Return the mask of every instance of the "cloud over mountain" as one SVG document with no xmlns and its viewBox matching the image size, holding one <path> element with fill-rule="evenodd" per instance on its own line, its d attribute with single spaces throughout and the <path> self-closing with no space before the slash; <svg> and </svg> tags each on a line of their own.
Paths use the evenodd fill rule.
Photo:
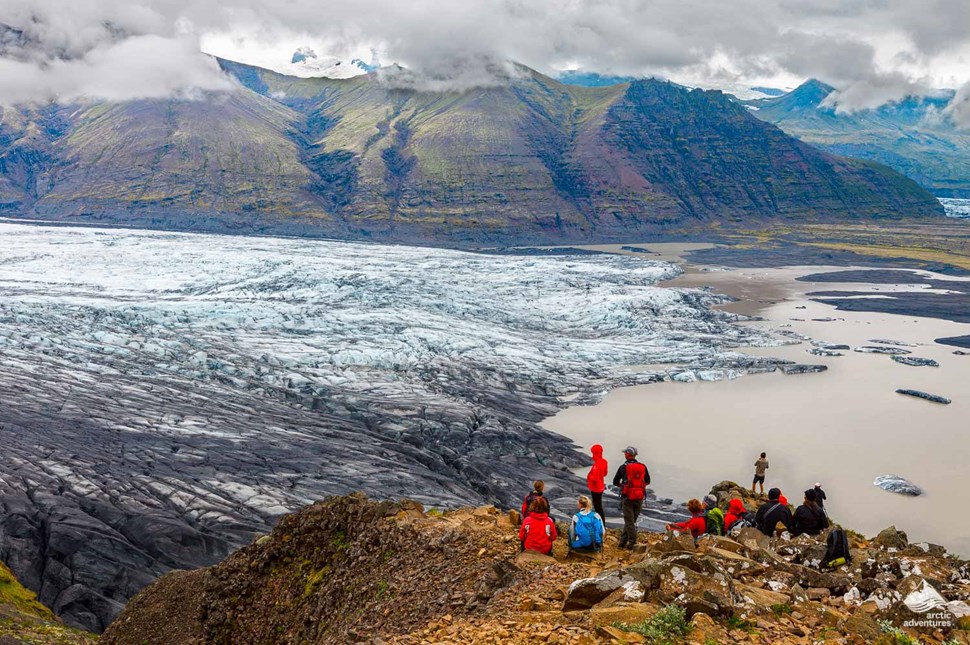
<svg viewBox="0 0 970 645">
<path fill-rule="evenodd" d="M 288 58 L 297 47 L 309 46 L 319 53 L 351 59 L 375 48 L 386 63 L 398 63 L 412 71 L 404 80 L 409 86 L 462 89 L 501 81 L 511 69 L 501 61 L 517 61 L 543 71 L 570 68 L 629 75 L 656 75 L 698 85 L 778 79 L 822 78 L 840 90 L 833 99 L 848 110 L 860 109 L 940 85 L 957 86 L 968 81 L 965 60 L 970 54 L 970 5 L 960 0 L 929 0 L 917 4 L 904 0 L 781 0 L 772 4 L 756 0 L 733 0 L 717 3 L 685 3 L 678 0 L 551 0 L 539 3 L 516 0 L 466 0 L 462 2 L 363 0 L 354 3 L 308 0 L 273 3 L 263 0 L 228 0 L 218 5 L 180 0 L 78 0 L 68 4 L 51 0 L 7 0 L 0 9 L 0 22 L 8 27 L 0 35 L 0 103 L 39 98 L 116 98 L 187 94 L 194 90 L 226 89 L 228 83 L 208 58 L 196 54 L 200 44 L 214 44 L 216 54 L 260 64 L 259 52 L 282 46 Z"/>
</svg>

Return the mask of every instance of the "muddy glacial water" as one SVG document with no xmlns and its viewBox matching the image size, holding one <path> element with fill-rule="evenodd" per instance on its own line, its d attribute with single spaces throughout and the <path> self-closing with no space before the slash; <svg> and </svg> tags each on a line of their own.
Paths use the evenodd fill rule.
<svg viewBox="0 0 970 645">
<path fill-rule="evenodd" d="M 612 390 L 599 405 L 570 407 L 543 423 L 549 429 L 567 436 L 583 447 L 603 443 L 612 471 L 622 461 L 621 450 L 628 444 L 636 445 L 652 473 L 656 494 L 681 499 L 703 496 L 715 482 L 727 479 L 750 485 L 758 452 L 767 451 L 770 463 L 766 486 L 779 486 L 793 503 L 818 480 L 829 495 L 826 505 L 836 522 L 870 535 L 892 524 L 908 532 L 911 540 L 939 543 L 962 555 L 970 555 L 970 515 L 964 512 L 970 487 L 970 356 L 953 355 L 954 348 L 933 343 L 935 338 L 970 334 L 970 325 L 928 318 L 872 313 L 838 311 L 832 306 L 811 301 L 808 292 L 826 290 L 866 291 L 876 298 L 887 291 L 916 291 L 916 285 L 814 283 L 795 281 L 799 276 L 847 269 L 843 267 L 802 267 L 724 270 L 687 265 L 686 272 L 668 286 L 706 286 L 739 298 L 725 309 L 766 319 L 745 323 L 853 347 L 872 344 L 873 339 L 891 339 L 911 344 L 912 356 L 936 359 L 940 367 L 913 367 L 895 363 L 889 356 L 845 351 L 838 358 L 809 355 L 810 342 L 774 348 L 749 348 L 746 352 L 829 366 L 827 372 L 787 376 L 780 373 L 744 376 L 735 380 L 687 383 L 670 382 Z M 873 478 L 886 474 L 897 474 L 924 488 L 925 494 L 917 499 L 889 493 L 873 485 Z M 696 245 L 635 245 L 656 253 L 645 258 L 673 259 Z M 895 393 L 899 387 L 921 390 L 952 398 L 951 405 L 939 405 Z"/>
</svg>

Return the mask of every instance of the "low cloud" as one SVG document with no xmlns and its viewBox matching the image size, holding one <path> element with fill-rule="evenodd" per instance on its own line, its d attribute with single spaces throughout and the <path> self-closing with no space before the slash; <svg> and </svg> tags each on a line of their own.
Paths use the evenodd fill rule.
<svg viewBox="0 0 970 645">
<path fill-rule="evenodd" d="M 200 43 L 218 44 L 216 54 L 272 67 L 288 65 L 296 48 L 309 47 L 320 56 L 350 61 L 376 49 L 384 63 L 398 63 L 408 71 L 386 70 L 381 78 L 390 86 L 456 91 L 506 82 L 518 73 L 511 60 L 548 73 L 571 67 L 608 74 L 661 76 L 696 86 L 721 82 L 789 85 L 814 75 L 838 88 L 837 105 L 842 109 L 859 109 L 943 82 L 953 86 L 970 80 L 960 57 L 970 51 L 970 4 L 963 0 L 810 0 L 691 2 L 676 0 L 544 0 L 464 0 L 455 3 L 436 0 L 361 0 L 351 3 L 328 0 L 224 0 L 218 4 L 179 0 L 4 0 L 0 12 L 0 68 L 0 103 L 51 98 L 65 100 L 184 96 L 231 87 L 210 59 L 198 53 Z"/>
<path fill-rule="evenodd" d="M 0 99 L 9 104 L 52 101 L 71 102 L 90 100 L 120 101 L 124 100 L 175 97 L 195 98 L 208 91 L 228 91 L 234 89 L 234 83 L 222 73 L 215 60 L 199 53 L 197 39 L 185 36 L 169 38 L 153 35 L 139 35 L 102 43 L 77 58 L 54 58 L 50 60 L 21 60 L 0 57 Z"/>
<path fill-rule="evenodd" d="M 958 89 L 956 94 L 947 107 L 944 114 L 949 118 L 961 129 L 970 130 L 970 81 Z"/>
<path fill-rule="evenodd" d="M 849 113 L 876 108 L 892 102 L 897 102 L 911 96 L 923 96 L 932 93 L 933 89 L 928 82 L 910 79 L 898 74 L 887 74 L 851 82 L 829 95 L 822 104 L 835 107 L 837 113 Z"/>
</svg>

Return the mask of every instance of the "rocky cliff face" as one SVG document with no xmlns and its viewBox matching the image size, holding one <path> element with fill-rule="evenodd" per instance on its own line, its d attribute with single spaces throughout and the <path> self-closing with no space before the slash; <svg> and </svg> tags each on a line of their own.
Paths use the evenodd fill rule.
<svg viewBox="0 0 970 645">
<path fill-rule="evenodd" d="M 939 216 L 941 205 L 911 181 L 883 167 L 836 157 L 796 141 L 717 92 L 692 91 L 654 80 L 596 88 L 567 86 L 525 68 L 506 85 L 452 95 L 396 89 L 377 73 L 345 80 L 295 78 L 225 61 L 224 68 L 241 82 L 238 91 L 191 101 L 147 101 L 52 108 L 6 109 L 0 125 L 0 209 L 19 216 L 185 230 L 246 231 L 464 245 L 527 243 L 573 240 L 627 240 L 646 233 L 741 221 L 808 220 Z"/>
<path fill-rule="evenodd" d="M 274 531 L 210 569 L 168 574 L 137 597 L 104 635 L 103 643 L 234 643 L 241 642 L 394 643 L 455 642 L 478 643 L 597 643 L 678 642 L 708 645 L 715 643 L 809 643 L 820 636 L 832 643 L 902 643 L 906 634 L 952 643 L 969 643 L 970 565 L 932 544 L 909 544 L 906 535 L 889 528 L 871 540 L 852 535 L 852 563 L 834 568 L 823 565 L 824 537 L 770 538 L 749 527 L 727 537 L 692 538 L 660 533 L 641 534 L 641 545 L 632 553 L 617 550 L 615 531 L 609 533 L 604 552 L 597 557 L 569 555 L 561 539 L 552 557 L 519 553 L 514 518 L 489 507 L 426 515 L 414 502 L 371 502 L 360 496 L 329 499 L 283 519 Z M 741 495 L 751 510 L 763 501 L 727 481 L 712 490 L 723 500 Z"/>
</svg>

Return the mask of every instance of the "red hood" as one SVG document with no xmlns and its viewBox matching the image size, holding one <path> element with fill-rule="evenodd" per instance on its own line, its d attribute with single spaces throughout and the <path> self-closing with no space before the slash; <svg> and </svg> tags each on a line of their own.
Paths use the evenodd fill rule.
<svg viewBox="0 0 970 645">
<path fill-rule="evenodd" d="M 598 444 L 591 446 L 591 455 L 595 458 L 602 458 L 603 451 L 603 447 Z"/>
<path fill-rule="evenodd" d="M 780 495 L 778 501 L 783 505 L 788 505 L 788 501 L 786 497 L 784 495 Z"/>
<path fill-rule="evenodd" d="M 741 499 L 736 498 L 729 501 L 729 512 L 736 514 L 741 514 L 745 512 L 743 503 Z"/>
</svg>

